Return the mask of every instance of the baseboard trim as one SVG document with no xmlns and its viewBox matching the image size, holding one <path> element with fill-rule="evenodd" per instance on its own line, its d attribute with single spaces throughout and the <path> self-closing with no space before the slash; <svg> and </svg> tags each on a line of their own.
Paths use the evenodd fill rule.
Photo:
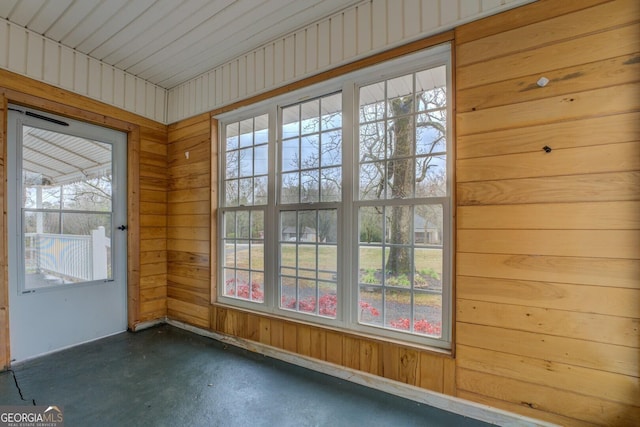
<svg viewBox="0 0 640 427">
<path fill-rule="evenodd" d="M 557 425 L 455 397 L 427 390 L 349 368 L 340 366 L 244 339 L 218 333 L 190 325 L 186 323 L 166 318 L 163 322 L 181 329 L 247 350 L 318 372 L 418 402 L 443 410 L 499 426 L 538 427 L 552 427 Z"/>
<path fill-rule="evenodd" d="M 163 324 L 168 323 L 168 319 L 166 316 L 160 318 L 148 321 L 145 321 L 134 324 L 132 328 L 129 329 L 134 332 L 138 332 L 155 326 Z"/>
</svg>

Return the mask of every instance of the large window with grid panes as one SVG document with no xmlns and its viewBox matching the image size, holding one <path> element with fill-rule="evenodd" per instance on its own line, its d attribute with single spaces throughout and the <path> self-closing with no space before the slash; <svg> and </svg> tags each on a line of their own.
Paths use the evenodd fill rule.
<svg viewBox="0 0 640 427">
<path fill-rule="evenodd" d="M 452 166 L 450 47 L 445 45 L 362 70 L 218 117 L 220 126 L 219 274 L 217 302 L 329 326 L 339 329 L 450 349 L 451 336 Z"/>
</svg>

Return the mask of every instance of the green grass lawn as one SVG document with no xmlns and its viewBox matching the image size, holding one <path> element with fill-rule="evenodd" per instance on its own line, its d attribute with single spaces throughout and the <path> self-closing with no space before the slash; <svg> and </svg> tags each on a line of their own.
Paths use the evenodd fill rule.
<svg viewBox="0 0 640 427">
<path fill-rule="evenodd" d="M 419 248 L 414 250 L 414 259 L 416 271 L 432 269 L 440 275 L 442 272 L 442 250 L 438 249 Z M 359 266 L 360 270 L 375 270 L 382 269 L 386 260 L 382 258 L 382 247 L 361 247 L 359 251 Z"/>
<path fill-rule="evenodd" d="M 300 245 L 298 255 L 299 267 L 336 271 L 337 267 L 337 247 L 332 245 L 319 245 L 316 253 L 316 245 Z M 440 274 L 442 273 L 442 250 L 436 249 L 419 248 L 415 250 L 415 267 L 417 271 L 431 269 Z M 359 251 L 359 270 L 377 270 L 383 268 L 385 260 L 382 259 L 382 247 L 361 247 Z M 281 248 L 282 266 L 287 267 L 296 267 L 296 246 L 292 244 L 283 244 Z M 257 270 L 264 270 L 264 246 L 255 244 L 251 246 L 251 268 Z M 249 250 L 248 245 L 243 245 L 236 253 L 236 268 L 249 268 Z M 231 250 L 227 252 L 227 266 L 233 266 L 234 254 Z"/>
<path fill-rule="evenodd" d="M 323 270 L 319 275 L 320 280 L 333 281 L 337 270 L 337 245 L 298 245 L 298 251 L 296 256 L 296 245 L 286 243 L 281 246 L 282 267 L 285 274 L 296 275 L 296 257 L 298 262 L 299 273 L 301 277 L 314 278 L 316 269 Z M 251 269 L 260 271 L 264 271 L 264 245 L 252 244 L 250 257 L 249 245 L 241 245 L 238 250 L 234 252 L 231 245 L 227 250 L 226 265 L 230 267 L 234 266 L 234 258 L 236 268 L 248 269 L 251 260 Z M 429 270 L 441 275 L 442 271 L 442 250 L 420 248 L 415 250 L 415 267 L 417 271 Z M 359 251 L 359 268 L 361 272 L 382 271 L 386 260 L 382 259 L 382 247 L 361 247 Z M 416 292 L 414 296 L 414 303 L 421 305 L 441 306 L 441 295 Z M 403 303 L 410 303 L 410 292 L 387 290 L 389 298 L 392 294 L 395 301 Z M 368 299 L 381 299 L 381 292 L 371 290 L 372 286 L 362 290 L 363 296 Z M 324 291 L 330 291 L 334 288 L 334 284 L 326 284 Z M 315 281 L 302 281 L 309 286 L 315 286 Z"/>
</svg>

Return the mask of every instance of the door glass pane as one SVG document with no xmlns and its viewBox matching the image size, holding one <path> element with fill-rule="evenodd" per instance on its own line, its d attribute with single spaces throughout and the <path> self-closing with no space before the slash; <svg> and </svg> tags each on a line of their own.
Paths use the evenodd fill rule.
<svg viewBox="0 0 640 427">
<path fill-rule="evenodd" d="M 24 289 L 29 290 L 99 280 L 109 280 L 113 278 L 111 249 L 112 225 L 112 144 L 105 143 L 23 125 L 22 142 L 22 213 L 24 280 Z"/>
</svg>

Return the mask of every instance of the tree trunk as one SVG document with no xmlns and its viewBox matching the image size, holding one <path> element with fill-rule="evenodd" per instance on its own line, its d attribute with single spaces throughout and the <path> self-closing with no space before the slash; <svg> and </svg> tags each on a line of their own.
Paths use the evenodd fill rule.
<svg viewBox="0 0 640 427">
<path fill-rule="evenodd" d="M 388 173 L 391 180 L 391 198 L 398 198 L 412 197 L 414 179 L 413 136 L 413 117 L 406 115 L 412 111 L 413 96 L 408 96 L 390 101 L 390 111 L 394 118 L 392 128 L 395 139 L 389 165 Z M 403 206 L 394 206 L 391 213 L 390 240 L 391 245 L 385 269 L 388 274 L 396 276 L 403 274 L 410 276 L 411 270 L 411 251 L 410 247 L 412 230 L 411 211 L 409 207 Z M 386 137 L 390 138 L 390 134 Z"/>
</svg>

